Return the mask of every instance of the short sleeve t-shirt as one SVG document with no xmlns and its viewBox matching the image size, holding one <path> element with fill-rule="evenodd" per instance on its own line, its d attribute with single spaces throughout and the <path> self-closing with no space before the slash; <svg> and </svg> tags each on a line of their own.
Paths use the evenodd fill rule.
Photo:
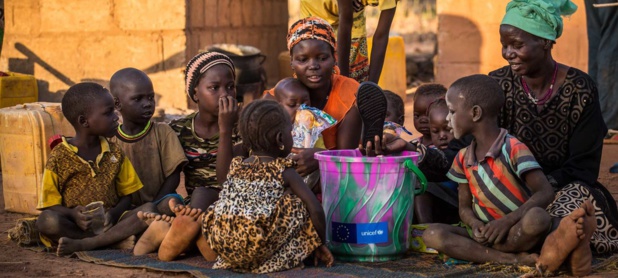
<svg viewBox="0 0 618 278">
<path fill-rule="evenodd" d="M 460 184 L 468 184 L 471 192 L 474 213 L 480 220 L 486 223 L 500 218 L 514 211 L 530 198 L 531 192 L 524 182 L 523 175 L 529 171 L 541 168 L 526 145 L 507 133 L 506 129 L 501 129 L 501 133 L 488 152 L 482 160 L 477 160 L 475 155 L 476 141 L 472 142 L 470 146 L 459 151 L 447 176 L 451 180 Z"/>
</svg>

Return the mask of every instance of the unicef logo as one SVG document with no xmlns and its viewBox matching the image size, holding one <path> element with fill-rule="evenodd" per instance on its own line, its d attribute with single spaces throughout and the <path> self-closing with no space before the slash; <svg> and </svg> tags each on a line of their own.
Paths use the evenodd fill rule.
<svg viewBox="0 0 618 278">
<path fill-rule="evenodd" d="M 377 233 L 378 235 L 382 235 L 384 233 L 383 230 L 378 230 Z"/>
</svg>

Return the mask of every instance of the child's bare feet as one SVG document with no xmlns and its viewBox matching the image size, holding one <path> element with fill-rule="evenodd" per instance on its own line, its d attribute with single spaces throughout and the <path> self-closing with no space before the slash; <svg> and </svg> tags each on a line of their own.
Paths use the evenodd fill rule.
<svg viewBox="0 0 618 278">
<path fill-rule="evenodd" d="M 582 203 L 581 208 L 584 209 L 585 213 L 583 224 L 583 228 L 584 232 L 578 245 L 572 253 L 569 259 L 572 275 L 579 277 L 589 275 L 592 271 L 591 265 L 592 261 L 592 254 L 590 246 L 590 241 L 592 234 L 596 231 L 597 225 L 596 227 L 595 211 L 594 207 L 590 200 L 587 200 Z"/>
<path fill-rule="evenodd" d="M 536 254 L 532 253 L 527 253 L 523 252 L 516 255 L 517 263 L 518 265 L 531 266 L 535 266 L 536 263 L 539 258 L 540 257 Z"/>
<path fill-rule="evenodd" d="M 548 235 L 543 245 L 539 259 L 536 265 L 538 269 L 538 271 L 544 275 L 556 271 L 580 242 L 580 236 L 584 233 L 583 228 L 584 215 L 587 214 L 583 207 L 575 210 L 570 214 L 562 219 L 558 227 L 555 231 Z"/>
<path fill-rule="evenodd" d="M 158 249 L 169 230 L 174 217 L 169 216 L 165 215 L 161 215 L 156 213 L 143 213 L 138 211 L 138 217 L 142 220 L 149 224 L 149 226 L 143 234 L 135 245 L 135 247 L 133 250 L 133 254 L 137 256 L 142 255 L 154 252 Z"/>
<path fill-rule="evenodd" d="M 83 240 L 72 239 L 65 237 L 63 237 L 59 239 L 58 243 L 57 252 L 57 256 L 67 256 L 79 251 L 84 250 L 83 246 L 80 244 Z"/>
<path fill-rule="evenodd" d="M 318 265 L 318 261 L 325 263 L 326 267 L 330 267 L 332 266 L 334 262 L 334 258 L 332 254 L 329 250 L 325 245 L 320 245 L 314 252 L 314 263 L 316 267 Z"/>
<path fill-rule="evenodd" d="M 172 211 L 176 216 L 172 223 L 169 231 L 163 240 L 160 246 L 158 255 L 160 260 L 165 261 L 170 261 L 175 259 L 179 255 L 185 251 L 194 240 L 200 229 L 200 223 L 197 221 L 202 212 L 201 209 L 196 209 L 177 203 L 176 199 L 172 198 L 169 202 L 170 207 Z"/>
<path fill-rule="evenodd" d="M 157 213 L 151 212 L 138 211 L 137 213 L 137 217 L 148 225 L 150 225 L 153 221 L 157 221 L 161 219 L 162 215 Z"/>
<path fill-rule="evenodd" d="M 115 249 L 122 249 L 120 250 L 129 249 L 133 249 L 135 245 L 135 243 L 136 237 L 133 235 L 121 241 L 110 246 L 110 248 Z"/>
<path fill-rule="evenodd" d="M 215 261 L 218 255 L 210 246 L 207 241 L 205 237 L 200 235 L 197 239 L 196 244 L 200 252 L 206 261 Z M 202 221 L 197 221 L 200 222 Z"/>
</svg>

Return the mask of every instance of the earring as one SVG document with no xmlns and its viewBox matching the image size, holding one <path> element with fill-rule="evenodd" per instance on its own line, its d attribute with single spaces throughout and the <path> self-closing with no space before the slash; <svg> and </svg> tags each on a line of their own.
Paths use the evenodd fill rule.
<svg viewBox="0 0 618 278">
<path fill-rule="evenodd" d="M 283 151 L 285 148 L 285 146 L 284 145 L 280 145 L 279 148 L 279 150 Z"/>
<path fill-rule="evenodd" d="M 298 78 L 297 74 L 294 72 L 293 71 L 293 76 L 294 78 Z"/>
</svg>

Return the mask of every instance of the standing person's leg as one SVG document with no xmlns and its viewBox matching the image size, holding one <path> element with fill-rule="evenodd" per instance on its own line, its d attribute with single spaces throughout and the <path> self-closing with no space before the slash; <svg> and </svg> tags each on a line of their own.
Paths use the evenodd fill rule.
<svg viewBox="0 0 618 278">
<path fill-rule="evenodd" d="M 107 231 L 102 234 L 92 237 L 80 239 L 75 239 L 64 237 L 60 238 L 57 254 L 60 255 L 69 255 L 75 252 L 91 250 L 110 245 L 121 241 L 129 237 L 142 232 L 148 227 L 148 224 L 138 218 L 137 211 L 152 212 L 156 210 L 155 205 L 151 203 L 147 203 L 129 212 L 115 225 Z"/>
<path fill-rule="evenodd" d="M 615 3 L 615 0 L 599 0 L 597 1 L 585 1 L 586 8 L 587 28 L 589 43 L 589 74 L 597 84 L 602 113 L 605 122 L 610 129 L 618 129 L 618 109 L 614 104 L 618 102 L 618 84 L 614 81 L 618 79 L 618 35 L 618 7 L 608 7 L 598 8 L 592 7 L 592 3 Z"/>
</svg>

